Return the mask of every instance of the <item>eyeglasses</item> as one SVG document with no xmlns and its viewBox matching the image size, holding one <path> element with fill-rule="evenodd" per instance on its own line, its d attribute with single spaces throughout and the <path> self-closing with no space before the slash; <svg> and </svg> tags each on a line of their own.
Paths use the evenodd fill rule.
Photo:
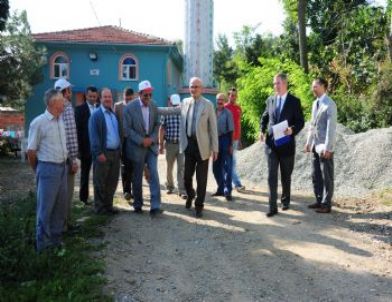
<svg viewBox="0 0 392 302">
<path fill-rule="evenodd" d="M 148 94 L 143 94 L 142 97 L 150 97 L 153 95 L 150 93 L 146 93 Z"/>
<path fill-rule="evenodd" d="M 191 89 L 195 89 L 200 87 L 202 86 L 198 86 L 196 85 L 194 86 L 190 86 Z"/>
</svg>

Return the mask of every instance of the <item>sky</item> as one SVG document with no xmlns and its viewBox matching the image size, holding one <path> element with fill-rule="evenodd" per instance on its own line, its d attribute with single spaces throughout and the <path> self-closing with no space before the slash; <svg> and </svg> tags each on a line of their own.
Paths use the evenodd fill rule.
<svg viewBox="0 0 392 302">
<path fill-rule="evenodd" d="M 67 0 L 60 1 L 54 0 L 8 0 L 12 11 L 26 9 L 32 33 L 38 33 L 65 30 L 94 27 L 102 25 L 120 25 L 126 29 L 152 35 L 173 41 L 180 39 L 184 41 L 184 14 L 185 0 Z M 254 26 L 259 25 L 256 32 L 261 33 L 271 33 L 275 35 L 282 33 L 282 24 L 285 16 L 280 0 L 214 0 L 214 36 L 221 34 L 226 34 L 231 42 L 233 33 L 241 30 L 244 25 Z"/>
</svg>

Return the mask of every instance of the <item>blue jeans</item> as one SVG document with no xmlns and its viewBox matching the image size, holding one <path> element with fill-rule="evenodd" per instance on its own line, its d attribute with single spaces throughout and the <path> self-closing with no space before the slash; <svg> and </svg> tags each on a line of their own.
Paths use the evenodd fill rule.
<svg viewBox="0 0 392 302">
<path fill-rule="evenodd" d="M 240 141 L 236 140 L 234 141 L 233 142 L 233 146 L 232 165 L 232 181 L 234 185 L 234 187 L 242 187 L 242 184 L 240 179 L 236 171 L 236 153 L 238 149 L 239 142 Z"/>
<path fill-rule="evenodd" d="M 226 196 L 231 195 L 232 189 L 232 155 L 229 151 L 231 139 L 230 134 L 226 135 L 221 135 L 219 138 L 219 151 L 217 160 L 213 162 L 213 173 L 218 186 L 217 193 L 223 194 Z"/>
<path fill-rule="evenodd" d="M 36 175 L 37 189 L 37 210 L 36 233 L 36 243 L 37 251 L 40 251 L 46 248 L 59 245 L 61 241 L 62 232 L 64 227 L 67 205 L 67 168 L 65 164 L 59 164 L 39 161 L 37 167 Z"/>
<path fill-rule="evenodd" d="M 150 150 L 146 150 L 144 156 L 144 160 L 138 161 L 132 161 L 133 168 L 132 183 L 132 189 L 134 197 L 134 201 L 133 205 L 135 209 L 138 208 L 142 208 L 143 204 L 143 194 L 142 190 L 143 174 L 144 168 L 146 164 L 148 168 L 150 175 L 149 185 L 151 198 L 150 202 L 151 206 L 151 210 L 159 209 L 161 204 L 160 185 L 158 172 L 157 165 L 157 155 Z"/>
</svg>

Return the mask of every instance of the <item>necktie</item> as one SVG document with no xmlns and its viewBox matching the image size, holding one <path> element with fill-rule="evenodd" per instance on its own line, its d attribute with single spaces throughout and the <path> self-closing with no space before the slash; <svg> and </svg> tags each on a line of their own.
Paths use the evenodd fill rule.
<svg viewBox="0 0 392 302">
<path fill-rule="evenodd" d="M 281 110 L 281 106 L 282 100 L 280 96 L 279 96 L 277 100 L 276 109 L 276 113 L 277 121 L 279 121 L 280 117 Z"/>
<path fill-rule="evenodd" d="M 318 98 L 316 102 L 316 108 L 318 112 L 320 100 Z"/>
<path fill-rule="evenodd" d="M 187 124 L 187 133 L 188 137 L 191 137 L 192 135 L 192 125 L 194 110 L 194 102 L 193 100 L 190 104 L 188 111 Z"/>
</svg>

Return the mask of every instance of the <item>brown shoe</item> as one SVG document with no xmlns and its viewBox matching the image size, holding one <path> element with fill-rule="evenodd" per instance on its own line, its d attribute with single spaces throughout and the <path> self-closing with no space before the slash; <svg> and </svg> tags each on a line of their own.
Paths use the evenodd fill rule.
<svg viewBox="0 0 392 302">
<path fill-rule="evenodd" d="M 308 205 L 308 208 L 312 209 L 316 209 L 321 208 L 321 204 L 316 202 L 317 203 L 315 203 Z"/>
<path fill-rule="evenodd" d="M 331 208 L 327 207 L 319 207 L 321 208 L 317 208 L 315 211 L 318 213 L 329 213 L 331 212 Z"/>
</svg>

